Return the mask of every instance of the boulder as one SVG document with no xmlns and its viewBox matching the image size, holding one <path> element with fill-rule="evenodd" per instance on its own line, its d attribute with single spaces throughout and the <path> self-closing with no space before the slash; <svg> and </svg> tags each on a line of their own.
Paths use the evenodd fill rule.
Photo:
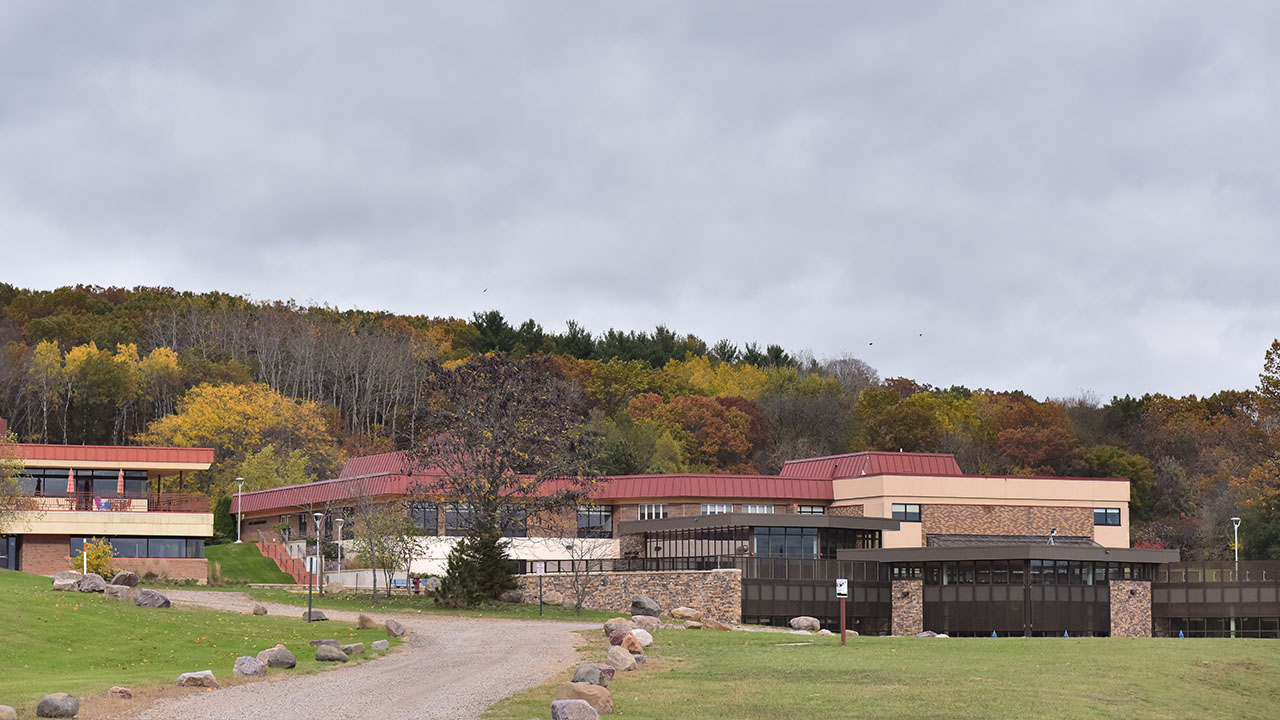
<svg viewBox="0 0 1280 720">
<path fill-rule="evenodd" d="M 101 593 L 105 591 L 107 583 L 100 575 L 94 573 L 90 573 L 82 578 L 77 585 L 77 591 L 84 592 Z"/>
<path fill-rule="evenodd" d="M 317 647 L 323 645 L 338 646 L 339 642 L 335 639 L 321 639 L 309 641 L 309 645 L 313 647 Z"/>
<path fill-rule="evenodd" d="M 599 720 L 600 716 L 587 700 L 577 699 L 565 699 L 561 700 L 553 700 L 551 704 L 551 720 Z"/>
<path fill-rule="evenodd" d="M 659 626 L 659 621 L 656 617 L 645 615 L 634 615 L 631 619 L 635 626 L 650 632 L 656 631 Z"/>
<path fill-rule="evenodd" d="M 524 591 L 517 589 L 503 591 L 498 598 L 503 602 L 512 603 L 520 603 L 524 601 Z"/>
<path fill-rule="evenodd" d="M 644 654 L 643 646 L 639 642 L 632 632 L 628 632 L 622 640 L 620 647 L 633 654 Z"/>
<path fill-rule="evenodd" d="M 215 688 L 220 686 L 213 673 L 209 670 L 199 671 L 181 674 L 178 678 L 177 685 L 181 687 L 198 687 Z"/>
<path fill-rule="evenodd" d="M 916 634 L 916 637 L 927 638 L 932 638 L 937 636 L 937 633 L 930 631 L 923 631 Z"/>
<path fill-rule="evenodd" d="M 604 623 L 604 631 L 607 636 L 618 630 L 630 630 L 634 628 L 635 624 L 625 618 L 619 617 L 612 618 Z"/>
<path fill-rule="evenodd" d="M 252 656 L 241 656 L 236 659 L 233 669 L 233 674 L 236 675 L 254 677 L 265 677 L 267 674 L 267 665 L 263 662 Z"/>
<path fill-rule="evenodd" d="M 131 571 L 123 570 L 116 573 L 111 580 L 111 584 L 116 585 L 122 585 L 132 587 L 136 587 L 139 582 L 139 576 Z"/>
<path fill-rule="evenodd" d="M 366 615 L 362 614 L 358 615 L 357 628 L 360 629 L 376 629 L 376 624 L 373 619 Z"/>
<path fill-rule="evenodd" d="M 316 648 L 315 658 L 317 661 L 334 662 L 347 662 L 348 659 L 347 654 L 337 647 L 332 645 L 321 645 Z"/>
<path fill-rule="evenodd" d="M 289 669 L 296 667 L 296 657 L 284 645 L 279 644 L 271 648 L 262 651 L 258 653 L 256 659 L 265 664 L 269 667 Z"/>
<path fill-rule="evenodd" d="M 604 680 L 606 685 L 614 678 L 615 673 L 615 669 L 613 666 L 606 663 L 592 663 L 593 666 L 600 670 L 602 679 Z"/>
<path fill-rule="evenodd" d="M 703 629 L 704 625 L 703 623 L 696 621 L 689 620 L 684 623 L 684 628 L 690 630 L 698 630 Z"/>
<path fill-rule="evenodd" d="M 734 629 L 730 626 L 720 622 L 712 618 L 705 618 L 702 622 L 706 628 L 711 630 L 728 631 Z"/>
<path fill-rule="evenodd" d="M 307 622 L 327 621 L 328 619 L 324 612 L 314 609 L 310 611 L 304 611 L 302 615 L 302 619 Z"/>
<path fill-rule="evenodd" d="M 388 636 L 397 638 L 404 636 L 406 631 L 402 625 L 393 619 L 388 619 L 384 624 L 385 629 Z"/>
<path fill-rule="evenodd" d="M 372 642 L 371 649 L 376 650 L 384 651 L 389 650 L 389 640 L 377 640 Z"/>
<path fill-rule="evenodd" d="M 268 614 L 267 609 L 262 605 L 258 604 L 253 607 L 252 614 L 256 616 L 264 616 Z"/>
<path fill-rule="evenodd" d="M 73 591 L 77 589 L 79 580 L 73 579 L 55 579 L 52 582 L 52 590 L 57 591 Z"/>
<path fill-rule="evenodd" d="M 635 670 L 636 663 L 632 655 L 625 650 L 620 646 L 611 646 L 608 651 L 607 658 L 607 663 L 618 671 L 626 671 Z"/>
<path fill-rule="evenodd" d="M 73 570 L 65 570 L 57 572 L 53 576 L 53 580 L 71 580 L 77 582 L 85 576 L 81 573 Z"/>
<path fill-rule="evenodd" d="M 635 661 L 637 665 L 646 663 L 646 656 L 641 653 L 633 653 L 632 656 Z"/>
<path fill-rule="evenodd" d="M 10 706 L 0 705 L 0 720 L 19 720 L 15 709 Z"/>
<path fill-rule="evenodd" d="M 816 635 L 825 636 L 832 636 L 836 634 L 831 631 L 824 628 L 818 631 Z"/>
<path fill-rule="evenodd" d="M 347 655 L 364 654 L 365 652 L 365 644 L 361 642 L 360 643 L 344 644 L 339 646 L 339 649 Z"/>
<path fill-rule="evenodd" d="M 123 699 L 132 699 L 133 696 L 130 688 L 119 686 L 112 686 L 109 691 L 109 696 L 114 698 Z"/>
<path fill-rule="evenodd" d="M 552 700 L 585 700 L 597 713 L 604 714 L 613 713 L 613 702 L 610 693 L 607 688 L 594 684 L 569 682 L 559 685 Z"/>
<path fill-rule="evenodd" d="M 546 590 L 541 597 L 544 604 L 553 605 L 563 605 L 566 601 L 564 594 L 555 590 Z"/>
<path fill-rule="evenodd" d="M 336 581 L 331 581 L 324 586 L 324 592 L 337 594 L 344 592 L 345 586 L 342 582 L 334 580 Z"/>
<path fill-rule="evenodd" d="M 120 601 L 127 601 L 131 600 L 137 591 L 136 587 L 124 585 L 110 584 L 106 584 L 104 592 L 106 597 Z"/>
<path fill-rule="evenodd" d="M 648 597 L 643 595 L 638 595 L 633 597 L 633 599 L 630 610 L 630 615 L 646 615 L 656 617 L 661 613 L 661 608 L 655 601 Z"/>
<path fill-rule="evenodd" d="M 639 644 L 641 647 L 649 647 L 653 642 L 653 637 L 649 632 L 643 629 L 638 628 L 631 631 L 631 634 Z"/>
<path fill-rule="evenodd" d="M 698 621 L 702 620 L 704 613 L 700 610 L 686 606 L 682 606 L 673 609 L 669 612 L 672 618 L 680 620 L 691 620 Z"/>
<path fill-rule="evenodd" d="M 438 594 L 442 587 L 442 582 L 440 578 L 436 577 L 430 577 L 422 580 L 421 586 L 424 592 L 428 594 Z"/>
<path fill-rule="evenodd" d="M 169 608 L 171 604 L 168 598 L 159 592 L 149 589 L 143 589 L 136 594 L 133 599 L 134 604 L 141 607 L 162 608 Z"/>
<path fill-rule="evenodd" d="M 79 702 L 77 698 L 65 693 L 53 693 L 43 697 L 37 705 L 36 713 L 39 718 L 73 718 L 79 711 Z"/>
<path fill-rule="evenodd" d="M 632 631 L 629 630 L 619 629 L 609 633 L 608 638 L 610 645 L 621 645 L 625 636 Z"/>
<path fill-rule="evenodd" d="M 599 685 L 603 687 L 607 687 L 611 678 L 608 679 L 604 678 L 599 667 L 594 664 L 585 664 L 578 667 L 573 676 L 572 682 Z"/>
<path fill-rule="evenodd" d="M 821 629 L 821 624 L 816 618 L 808 616 L 799 616 L 789 620 L 789 625 L 792 629 L 799 630 L 803 630 L 815 632 Z"/>
</svg>

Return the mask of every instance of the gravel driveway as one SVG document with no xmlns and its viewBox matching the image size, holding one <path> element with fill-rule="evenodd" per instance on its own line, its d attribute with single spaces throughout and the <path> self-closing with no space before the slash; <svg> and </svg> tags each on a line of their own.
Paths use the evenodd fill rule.
<svg viewBox="0 0 1280 720">
<path fill-rule="evenodd" d="M 387 656 L 357 666 L 291 677 L 282 673 L 267 681 L 250 682 L 209 692 L 197 692 L 159 700 L 136 717 L 140 720 L 225 720 L 263 717 L 272 720 L 336 720 L 341 718 L 432 719 L 459 720 L 475 718 L 496 701 L 540 683 L 577 662 L 575 630 L 599 627 L 592 624 L 367 613 L 377 621 L 393 616 L 408 629 L 407 643 Z M 194 605 L 248 613 L 256 602 L 239 593 L 170 590 L 166 594 L 175 605 Z M 271 614 L 299 617 L 302 611 L 294 606 L 266 604 Z M 332 620 L 355 622 L 358 613 L 324 610 Z"/>
</svg>

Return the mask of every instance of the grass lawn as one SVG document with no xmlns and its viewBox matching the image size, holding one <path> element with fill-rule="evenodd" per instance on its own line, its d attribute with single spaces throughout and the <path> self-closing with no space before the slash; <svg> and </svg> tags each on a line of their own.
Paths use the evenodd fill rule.
<svg viewBox="0 0 1280 720">
<path fill-rule="evenodd" d="M 611 685 L 616 717 L 662 719 L 695 715 L 701 720 L 868 717 L 873 718 L 1272 718 L 1280 715 L 1273 703 L 1280 690 L 1280 640 L 1206 639 L 1009 638 L 999 639 L 850 638 L 848 647 L 841 647 L 838 638 L 761 633 L 664 630 L 656 632 L 649 663 L 636 672 L 621 673 Z M 542 686 L 496 704 L 484 717 L 499 720 L 546 717 L 554 686 L 569 679 L 572 670 Z M 588 647 L 583 661 L 603 662 L 607 642 L 600 632 L 583 632 Z M 812 641 L 812 645 L 786 646 L 781 644 Z"/>
<path fill-rule="evenodd" d="M 237 656 L 250 655 L 281 642 L 299 659 L 295 670 L 269 670 L 270 674 L 315 671 L 329 665 L 316 662 L 309 640 L 333 637 L 341 642 L 370 642 L 387 637 L 383 629 L 359 631 L 340 622 L 307 625 L 296 618 L 264 617 L 214 611 L 142 608 L 92 593 L 52 592 L 49 578 L 0 569 L 0 703 L 14 706 L 22 717 L 34 716 L 35 703 L 46 693 L 67 692 L 84 698 L 103 697 L 111 685 L 137 687 L 174 684 L 179 673 L 210 669 L 223 685 L 233 680 L 232 667 Z"/>
<path fill-rule="evenodd" d="M 205 552 L 209 567 L 209 574 L 211 581 L 217 578 L 221 584 L 276 583 L 294 583 L 293 578 L 279 569 L 275 562 L 261 554 L 255 542 L 245 542 L 240 544 L 230 543 L 206 546 Z"/>
<path fill-rule="evenodd" d="M 374 610 L 382 612 L 420 612 L 424 614 L 432 614 L 471 617 L 525 619 L 539 619 L 538 604 L 495 603 L 482 607 L 465 610 L 442 608 L 427 596 L 405 596 L 402 589 L 389 598 L 380 593 L 375 604 L 367 591 L 358 595 L 353 593 L 313 595 L 312 602 L 314 608 L 358 611 L 365 610 Z M 573 609 L 544 604 L 542 620 L 602 622 L 619 614 L 584 609 L 579 616 Z M 305 608 L 307 603 L 307 594 L 305 590 L 299 591 L 280 589 L 257 589 L 251 588 L 244 591 L 252 598 L 261 601 L 295 605 Z"/>
</svg>

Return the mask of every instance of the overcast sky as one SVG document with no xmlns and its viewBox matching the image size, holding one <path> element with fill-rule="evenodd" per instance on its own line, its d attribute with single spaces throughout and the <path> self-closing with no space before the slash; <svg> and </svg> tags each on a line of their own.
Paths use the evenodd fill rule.
<svg viewBox="0 0 1280 720">
<path fill-rule="evenodd" d="M 66 284 L 153 285 L 461 318 L 490 307 L 559 331 L 570 317 L 591 328 L 650 329 L 659 322 L 708 340 L 758 341 L 823 356 L 852 353 L 890 376 L 1050 395 L 1208 392 L 1254 386 L 1267 347 L 1280 333 L 1280 42 L 1280 2 L 1254 2 L 721 2 L 89 3 L 40 1 L 0 3 L 0 281 L 46 289 Z"/>
</svg>

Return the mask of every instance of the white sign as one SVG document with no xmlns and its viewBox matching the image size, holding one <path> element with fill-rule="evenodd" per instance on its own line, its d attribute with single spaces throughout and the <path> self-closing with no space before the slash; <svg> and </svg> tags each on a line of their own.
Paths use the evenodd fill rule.
<svg viewBox="0 0 1280 720">
<path fill-rule="evenodd" d="M 546 562 L 533 562 L 534 573 L 538 575 L 546 575 Z"/>
<path fill-rule="evenodd" d="M 848 598 L 848 579 L 841 578 L 836 580 L 836 594 L 837 598 Z"/>
<path fill-rule="evenodd" d="M 319 571 L 318 556 L 305 556 L 305 569 L 311 573 L 315 573 Z"/>
</svg>

